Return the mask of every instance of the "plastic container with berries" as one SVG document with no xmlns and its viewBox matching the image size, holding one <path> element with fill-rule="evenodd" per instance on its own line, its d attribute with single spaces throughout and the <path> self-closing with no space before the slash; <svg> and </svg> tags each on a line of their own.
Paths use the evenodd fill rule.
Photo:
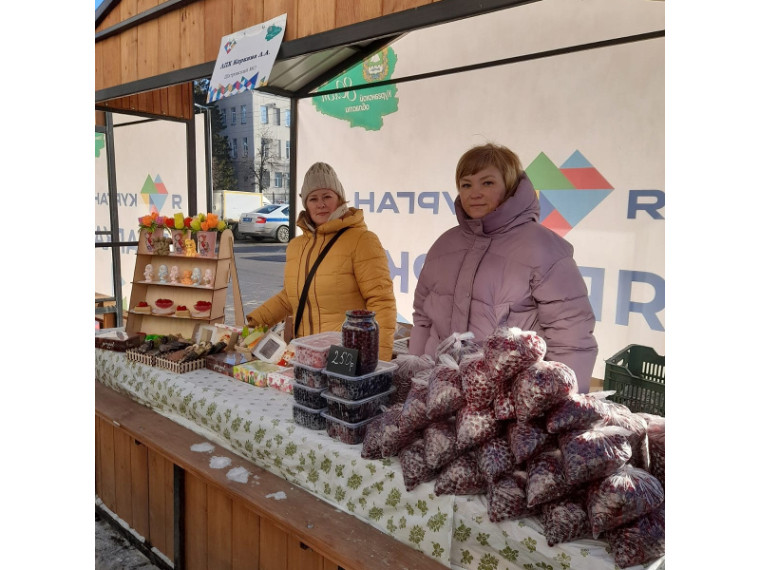
<svg viewBox="0 0 760 570">
<path fill-rule="evenodd" d="M 319 409 L 312 409 L 293 402 L 293 418 L 295 423 L 312 430 L 324 430 L 326 427 L 326 420 L 322 414 L 327 410 L 327 408 Z"/>
<path fill-rule="evenodd" d="M 333 417 L 346 422 L 355 423 L 375 416 L 381 412 L 381 406 L 389 405 L 391 396 L 396 389 L 393 385 L 389 390 L 373 396 L 359 400 L 353 401 L 338 397 L 333 394 L 328 390 L 321 394 L 323 400 L 326 400 L 329 414 Z"/>
<path fill-rule="evenodd" d="M 323 409 L 327 404 L 322 394 L 326 391 L 326 388 L 314 388 L 301 384 L 297 383 L 293 385 L 293 395 L 295 402 L 303 406 L 313 409 Z"/>
<path fill-rule="evenodd" d="M 376 368 L 373 372 L 360 376 L 347 376 L 325 370 L 331 394 L 340 398 L 354 401 L 359 400 L 385 392 L 391 387 L 394 372 L 397 368 L 397 364 L 392 362 L 378 361 Z"/>
<path fill-rule="evenodd" d="M 349 445 L 359 444 L 363 442 L 368 424 L 373 420 L 376 416 L 357 422 L 346 422 L 330 415 L 327 411 L 323 411 L 322 415 L 326 422 L 326 429 L 329 436 L 342 442 Z"/>
<path fill-rule="evenodd" d="M 296 383 L 311 387 L 312 388 L 324 388 L 328 387 L 328 379 L 323 368 L 317 368 L 303 364 L 293 363 L 294 377 Z"/>
<path fill-rule="evenodd" d="M 342 339 L 342 333 L 339 331 L 327 331 L 325 332 L 293 339 L 290 344 L 294 347 L 294 356 L 292 362 L 302 364 L 314 368 L 323 368 L 326 366 L 330 345 L 341 345 Z"/>
</svg>

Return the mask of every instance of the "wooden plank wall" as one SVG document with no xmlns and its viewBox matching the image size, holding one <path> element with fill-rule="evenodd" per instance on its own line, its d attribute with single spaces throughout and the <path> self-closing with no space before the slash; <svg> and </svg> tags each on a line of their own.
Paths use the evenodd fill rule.
<svg viewBox="0 0 760 570">
<path fill-rule="evenodd" d="M 100 90 L 186 68 L 216 60 L 221 40 L 223 36 L 287 13 L 287 24 L 284 40 L 288 41 L 428 4 L 439 0 L 307 0 L 197 0 L 154 19 L 97 42 L 95 46 L 95 89 Z M 160 0 L 121 0 L 95 30 L 100 32 L 161 4 Z"/>
</svg>

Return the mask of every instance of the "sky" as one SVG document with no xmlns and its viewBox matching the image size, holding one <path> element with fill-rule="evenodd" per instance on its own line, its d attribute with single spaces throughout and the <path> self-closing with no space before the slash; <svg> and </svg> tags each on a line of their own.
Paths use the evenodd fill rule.
<svg viewBox="0 0 760 570">
<path fill-rule="evenodd" d="M 102 4 L 104 0 L 95 0 L 95 10 Z"/>
</svg>

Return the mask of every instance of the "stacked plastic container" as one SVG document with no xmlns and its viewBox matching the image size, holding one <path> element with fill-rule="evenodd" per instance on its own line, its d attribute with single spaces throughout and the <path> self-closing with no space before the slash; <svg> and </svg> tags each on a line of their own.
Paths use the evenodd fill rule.
<svg viewBox="0 0 760 570">
<path fill-rule="evenodd" d="M 327 403 L 323 396 L 328 387 L 328 381 L 325 370 L 330 346 L 341 342 L 341 332 L 326 332 L 294 339 L 290 342 L 294 348 L 294 355 L 292 361 L 294 375 L 293 394 L 294 398 L 293 411 L 294 422 L 307 428 L 319 430 L 326 428 L 326 420 L 322 414 L 327 410 Z"/>
<path fill-rule="evenodd" d="M 395 363 L 379 361 L 373 371 L 360 376 L 346 376 L 326 370 L 329 348 L 333 345 L 343 345 L 341 332 L 327 332 L 292 340 L 295 349 L 293 361 L 295 383 L 293 387 L 294 402 L 294 420 L 300 425 L 314 429 L 326 429 L 329 436 L 347 444 L 358 444 L 363 442 L 367 424 L 382 411 L 381 406 L 388 405 L 395 387 L 392 386 L 393 374 L 397 367 Z"/>
</svg>

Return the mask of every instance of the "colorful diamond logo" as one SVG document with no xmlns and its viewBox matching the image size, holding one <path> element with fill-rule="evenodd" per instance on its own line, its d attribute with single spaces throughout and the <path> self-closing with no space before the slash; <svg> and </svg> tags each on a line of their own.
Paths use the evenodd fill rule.
<svg viewBox="0 0 760 570">
<path fill-rule="evenodd" d="M 542 152 L 533 161 L 526 169 L 526 173 L 537 191 L 541 210 L 539 221 L 546 227 L 554 231 L 560 236 L 564 236 L 605 199 L 614 188 L 577 149 L 559 168 Z"/>
<path fill-rule="evenodd" d="M 155 211 L 159 214 L 161 209 L 164 205 L 168 196 L 168 192 L 159 175 L 156 175 L 154 180 L 149 174 L 146 178 L 141 191 L 141 198 L 148 207 L 150 212 Z"/>
</svg>

